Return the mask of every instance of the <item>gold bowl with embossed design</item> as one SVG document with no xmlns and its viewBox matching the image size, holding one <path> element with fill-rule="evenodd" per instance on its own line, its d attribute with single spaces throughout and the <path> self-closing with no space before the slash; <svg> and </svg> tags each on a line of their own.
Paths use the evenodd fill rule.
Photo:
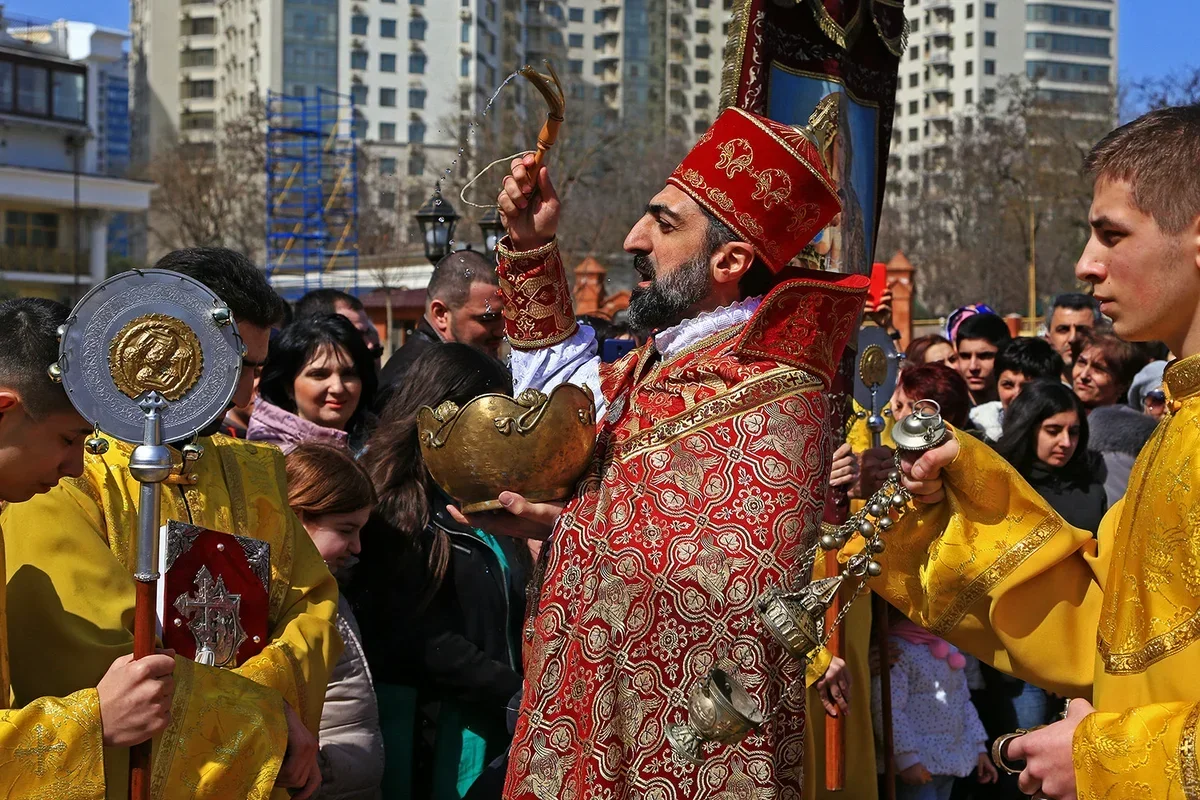
<svg viewBox="0 0 1200 800">
<path fill-rule="evenodd" d="M 530 388 L 514 398 L 503 394 L 485 394 L 460 407 L 449 400 L 435 408 L 421 407 L 417 419 L 420 444 L 427 469 L 442 490 L 461 503 L 464 514 L 499 509 L 498 495 L 503 491 L 513 491 L 536 503 L 568 498 L 591 460 L 595 445 L 596 428 L 593 396 L 587 388 L 564 383 L 547 395 Z"/>
</svg>

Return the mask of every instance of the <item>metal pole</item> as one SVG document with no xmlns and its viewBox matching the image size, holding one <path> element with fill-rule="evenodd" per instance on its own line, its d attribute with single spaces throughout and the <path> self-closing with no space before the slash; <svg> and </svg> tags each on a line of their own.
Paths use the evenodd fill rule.
<svg viewBox="0 0 1200 800">
<path fill-rule="evenodd" d="M 162 442 L 162 412 L 167 406 L 165 399 L 156 392 L 150 392 L 139 404 L 145 415 L 143 444 L 135 448 L 130 460 L 130 474 L 141 484 L 138 511 L 136 567 L 134 578 L 136 584 L 134 630 L 134 659 L 140 659 L 154 653 L 156 632 L 156 595 L 158 574 L 158 549 L 161 514 L 161 484 L 171 473 L 172 463 L 169 449 Z M 149 800 L 151 773 L 151 740 L 131 747 L 130 754 L 129 797 L 133 800 Z"/>
<path fill-rule="evenodd" d="M 1028 311 L 1029 329 L 1028 334 L 1032 336 L 1036 335 L 1036 223 L 1035 208 L 1031 201 L 1029 211 L 1029 220 L 1030 252 L 1028 270 Z"/>
</svg>

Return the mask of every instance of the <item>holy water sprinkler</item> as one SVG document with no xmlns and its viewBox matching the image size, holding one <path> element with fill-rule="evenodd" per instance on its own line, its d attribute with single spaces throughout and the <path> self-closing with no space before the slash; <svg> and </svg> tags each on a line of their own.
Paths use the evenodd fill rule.
<svg viewBox="0 0 1200 800">
<path fill-rule="evenodd" d="M 539 134 L 535 165 L 535 170 L 543 164 L 545 153 L 554 145 L 560 128 L 565 119 L 565 96 L 563 88 L 555 70 L 549 61 L 544 61 L 550 75 L 541 74 L 528 64 L 518 71 L 543 95 L 548 107 L 547 118 Z"/>
</svg>

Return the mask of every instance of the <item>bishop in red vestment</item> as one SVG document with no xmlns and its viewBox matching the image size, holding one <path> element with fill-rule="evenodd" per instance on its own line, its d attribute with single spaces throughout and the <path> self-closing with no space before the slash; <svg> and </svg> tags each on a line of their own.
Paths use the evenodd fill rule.
<svg viewBox="0 0 1200 800">
<path fill-rule="evenodd" d="M 574 321 L 570 289 L 554 239 L 559 209 L 547 171 L 528 158 L 515 162 L 499 201 L 509 234 L 500 247 L 499 270 L 517 389 L 548 389 L 564 381 L 592 384 L 598 399 L 598 443 L 593 464 L 562 511 L 544 550 L 544 581 L 526 632 L 526 684 L 504 794 L 512 800 L 673 800 L 685 798 L 798 798 L 801 794 L 805 703 L 802 665 L 787 656 L 759 623 L 754 601 L 770 586 L 808 584 L 832 453 L 830 380 L 861 312 L 867 279 L 786 269 L 788 263 L 838 211 L 838 201 L 817 149 L 804 132 L 733 108 L 724 112 L 671 176 L 624 242 L 643 278 L 630 302 L 630 324 L 654 332 L 649 341 L 615 364 L 599 366 L 592 331 Z M 707 745 L 700 765 L 679 757 L 666 736 L 669 726 L 687 720 L 687 693 L 716 666 L 737 678 L 769 719 L 763 727 L 735 746 Z"/>
</svg>

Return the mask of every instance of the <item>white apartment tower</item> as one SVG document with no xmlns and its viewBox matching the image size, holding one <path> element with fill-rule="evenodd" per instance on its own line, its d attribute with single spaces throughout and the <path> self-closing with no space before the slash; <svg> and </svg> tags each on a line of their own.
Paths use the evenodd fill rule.
<svg viewBox="0 0 1200 800">
<path fill-rule="evenodd" d="M 1020 75 L 1036 81 L 1041 97 L 1077 110 L 1112 115 L 1112 92 L 1117 70 L 1118 0 L 907 0 L 910 33 L 908 52 L 901 58 L 891 153 L 890 181 L 903 185 L 919 176 L 924 152 L 944 144 L 962 118 L 976 106 L 992 101 L 1000 81 L 1007 76 Z"/>
</svg>

